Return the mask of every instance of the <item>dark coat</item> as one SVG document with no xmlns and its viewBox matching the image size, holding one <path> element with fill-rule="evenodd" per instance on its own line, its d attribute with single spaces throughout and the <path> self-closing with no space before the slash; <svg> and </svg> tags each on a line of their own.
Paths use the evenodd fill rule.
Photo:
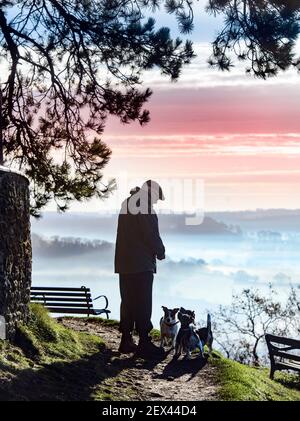
<svg viewBox="0 0 300 421">
<path fill-rule="evenodd" d="M 115 272 L 125 274 L 144 272 L 149 271 L 156 272 L 156 257 L 160 258 L 164 256 L 165 252 L 165 248 L 159 234 L 158 218 L 152 207 L 150 213 L 145 214 L 143 213 L 131 214 L 128 210 L 128 203 L 129 199 L 123 202 L 118 221 L 118 225 L 115 255 Z"/>
</svg>

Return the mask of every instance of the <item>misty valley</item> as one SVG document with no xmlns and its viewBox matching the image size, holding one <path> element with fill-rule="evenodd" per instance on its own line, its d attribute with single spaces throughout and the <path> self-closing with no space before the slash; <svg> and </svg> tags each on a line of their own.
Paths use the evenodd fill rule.
<svg viewBox="0 0 300 421">
<path fill-rule="evenodd" d="M 300 243 L 299 215 L 290 211 L 226 213 L 207 215 L 202 225 L 192 230 L 184 225 L 184 215 L 160 215 L 161 234 L 166 245 L 167 257 L 165 261 L 159 263 L 154 285 L 153 323 L 158 328 L 162 305 L 173 307 L 182 306 L 195 309 L 199 321 L 205 320 L 207 311 L 212 311 L 220 305 L 230 304 L 233 292 L 237 293 L 245 288 L 254 287 L 266 294 L 271 282 L 279 298 L 284 300 L 290 285 L 294 285 L 298 294 L 300 281 L 300 263 L 299 259 Z M 104 294 L 108 296 L 113 318 L 119 319 L 119 304 L 118 277 L 113 271 L 116 222 L 116 215 L 87 214 L 65 214 L 45 213 L 43 219 L 32 222 L 34 259 L 33 266 L 33 284 L 38 286 L 47 285 L 78 286 L 85 285 L 90 287 L 94 296 Z M 289 219 L 287 213 L 292 213 Z"/>
</svg>

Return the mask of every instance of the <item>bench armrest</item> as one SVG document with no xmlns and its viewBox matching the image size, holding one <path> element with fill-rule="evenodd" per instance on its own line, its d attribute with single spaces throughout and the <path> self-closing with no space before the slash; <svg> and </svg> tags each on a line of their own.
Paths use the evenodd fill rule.
<svg viewBox="0 0 300 421">
<path fill-rule="evenodd" d="M 104 309 L 107 309 L 109 304 L 108 301 L 107 297 L 105 295 L 101 295 L 97 297 L 92 300 L 95 301 L 99 299 L 100 298 L 104 298 L 106 303 L 106 305 Z"/>
</svg>

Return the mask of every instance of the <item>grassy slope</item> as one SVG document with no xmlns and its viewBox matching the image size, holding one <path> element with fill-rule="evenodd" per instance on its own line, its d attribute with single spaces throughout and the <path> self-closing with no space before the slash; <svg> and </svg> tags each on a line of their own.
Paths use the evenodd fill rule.
<svg viewBox="0 0 300 421">
<path fill-rule="evenodd" d="M 214 352 L 211 359 L 213 365 L 217 367 L 217 381 L 219 381 L 221 386 L 220 393 L 220 400 L 241 401 L 300 401 L 300 377 L 296 375 L 285 374 L 281 372 L 275 372 L 275 380 L 269 379 L 269 370 L 264 368 L 255 368 L 243 365 L 223 357 L 219 353 Z"/>
<path fill-rule="evenodd" d="M 21 326 L 17 340 L 19 346 L 12 345 L 6 341 L 0 341 L 0 400 L 62 400 L 88 398 L 91 390 L 96 384 L 96 380 L 93 375 L 96 357 L 100 355 L 104 345 L 100 337 L 72 331 L 59 324 L 49 316 L 46 310 L 41 306 L 33 304 L 31 308 L 30 323 L 26 326 Z M 88 377 L 88 383 L 81 380 L 84 375 Z"/>
<path fill-rule="evenodd" d="M 29 325 L 20 327 L 17 339 L 18 346 L 5 341 L 0 341 L 0 400 L 59 400 L 63 401 L 114 400 L 117 396 L 119 400 L 129 400 L 135 398 L 132 390 L 124 387 L 120 390 L 117 383 L 122 377 L 122 371 L 117 367 L 111 365 L 112 354 L 99 336 L 84 333 L 68 329 L 49 316 L 48 312 L 40 305 L 32 304 Z M 110 326 L 117 325 L 116 321 L 107 321 Z"/>
<path fill-rule="evenodd" d="M 103 356 L 104 343 L 99 337 L 74 331 L 66 328 L 50 317 L 43 307 L 36 305 L 31 305 L 30 323 L 20 328 L 19 346 L 12 345 L 7 342 L 0 341 L 0 400 L 88 400 L 92 399 L 101 400 L 110 400 L 117 396 L 120 400 L 134 398 L 130 390 L 119 391 L 118 386 L 118 379 L 123 374 L 107 364 L 109 355 Z M 220 400 L 300 400 L 299 377 L 275 373 L 276 381 L 271 381 L 268 377 L 268 370 L 251 368 L 229 360 L 214 352 L 208 362 L 217 368 L 216 381 L 221 385 L 220 392 Z M 117 326 L 118 322 L 90 318 L 88 322 L 102 323 L 108 326 Z M 157 339 L 160 335 L 156 330 L 151 333 Z"/>
<path fill-rule="evenodd" d="M 97 336 L 73 331 L 58 323 L 55 319 L 50 316 L 43 306 L 36 304 L 31 304 L 31 309 L 30 320 L 27 326 L 20 326 L 21 340 L 25 339 L 29 346 L 28 351 L 30 356 L 36 356 L 41 363 L 50 363 L 59 361 L 60 359 L 64 361 L 71 361 L 85 356 L 98 351 L 104 346 L 104 342 Z"/>
</svg>

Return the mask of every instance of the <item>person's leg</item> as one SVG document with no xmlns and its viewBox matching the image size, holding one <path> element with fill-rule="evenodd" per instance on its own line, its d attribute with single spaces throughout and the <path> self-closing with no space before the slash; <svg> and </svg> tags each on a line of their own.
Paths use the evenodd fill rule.
<svg viewBox="0 0 300 421">
<path fill-rule="evenodd" d="M 120 313 L 120 332 L 124 335 L 131 336 L 134 326 L 134 314 L 132 310 L 132 290 L 134 286 L 132 284 L 132 280 L 130 279 L 130 275 L 126 274 L 119 274 L 119 283 L 121 300 Z"/>
<path fill-rule="evenodd" d="M 153 327 L 151 322 L 152 308 L 152 298 L 153 276 L 153 272 L 146 272 L 138 274 L 135 284 L 135 320 L 136 328 L 140 338 L 136 356 L 148 359 L 155 358 L 162 358 L 165 354 L 163 349 L 154 345 L 151 341 L 149 334 Z"/>
<path fill-rule="evenodd" d="M 141 339 L 142 338 L 148 338 L 149 334 L 153 327 L 151 320 L 152 312 L 152 301 L 153 279 L 153 272 L 144 272 L 137 275 L 135 282 L 135 318 L 136 329 Z"/>
<path fill-rule="evenodd" d="M 122 334 L 121 345 L 120 343 L 119 351 L 123 353 L 128 353 L 136 351 L 136 346 L 133 342 L 132 337 L 132 333 L 134 329 L 134 311 L 133 307 L 134 299 L 133 297 L 134 293 L 134 284 L 132 278 L 129 274 L 119 274 L 119 283 L 121 300 L 120 313 L 120 327 L 119 329 Z"/>
</svg>

